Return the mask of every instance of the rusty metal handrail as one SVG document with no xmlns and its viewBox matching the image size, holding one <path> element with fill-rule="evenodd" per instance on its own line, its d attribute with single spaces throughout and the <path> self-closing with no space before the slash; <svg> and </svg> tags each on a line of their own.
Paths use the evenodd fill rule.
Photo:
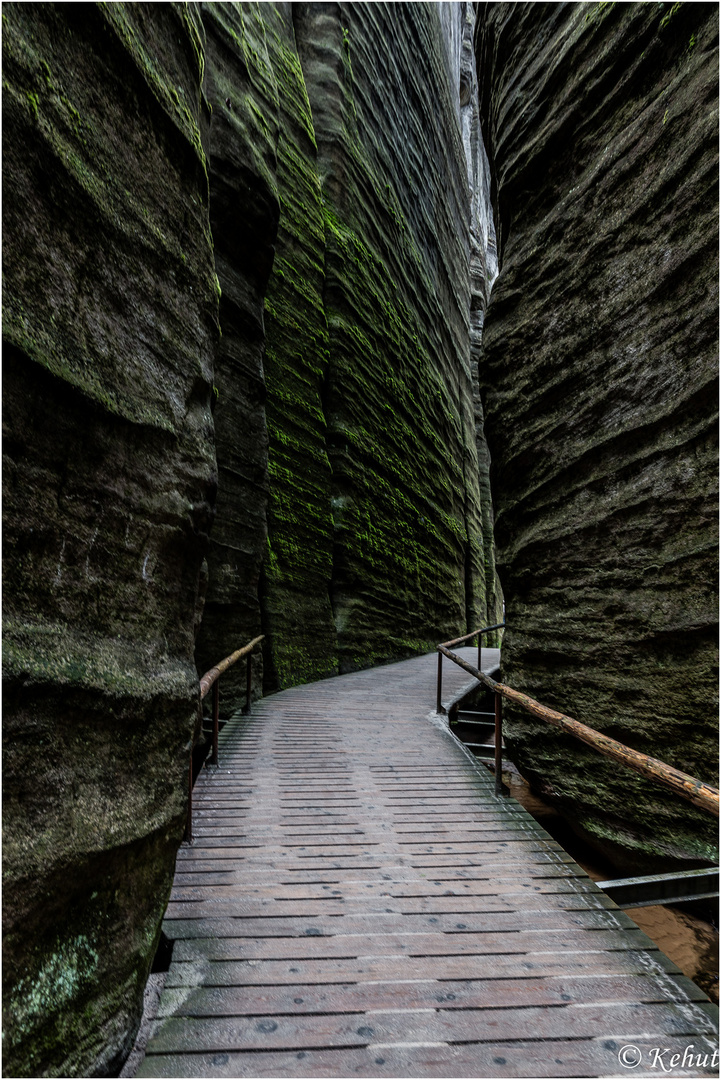
<svg viewBox="0 0 721 1080">
<path fill-rule="evenodd" d="M 495 756 L 496 770 L 496 793 L 500 795 L 501 787 L 500 765 L 502 728 L 501 703 L 504 697 L 525 709 L 537 718 L 566 731 L 604 755 L 618 761 L 655 782 L 667 787 L 694 805 L 719 817 L 719 790 L 667 764 L 633 749 L 563 714 L 544 706 L 530 697 L 494 680 L 479 669 L 474 668 L 459 656 L 450 651 L 444 643 L 436 647 L 439 653 L 439 670 L 444 655 L 492 690 L 495 694 L 496 736 Z"/>
<path fill-rule="evenodd" d="M 264 635 L 260 635 L 207 671 L 200 679 L 200 699 L 203 700 L 212 688 L 213 693 L 212 702 L 212 747 L 209 764 L 218 766 L 219 711 L 219 678 L 243 656 L 247 656 L 246 693 L 246 704 L 243 711 L 247 716 L 251 711 L 252 671 L 252 650 L 264 639 Z M 191 747 L 189 770 L 189 795 L 185 839 L 192 842 L 193 745 Z"/>
</svg>

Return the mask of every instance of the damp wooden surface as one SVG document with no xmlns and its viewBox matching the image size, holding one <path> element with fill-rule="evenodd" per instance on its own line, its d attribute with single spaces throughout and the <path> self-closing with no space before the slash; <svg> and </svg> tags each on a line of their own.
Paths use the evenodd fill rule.
<svg viewBox="0 0 721 1080">
<path fill-rule="evenodd" d="M 176 943 L 160 1006 L 139 1076 L 194 1077 L 507 1077 L 616 1076 L 627 1073 L 618 1056 L 629 1044 L 640 1061 L 632 1073 L 657 1075 L 678 1054 L 674 1076 L 717 1075 L 717 1010 L 514 800 L 494 795 L 492 774 L 472 759 L 434 714 L 436 654 L 404 662 L 294 688 L 256 703 L 252 717 L 236 716 L 221 732 L 219 768 L 203 770 L 194 789 L 194 842 L 181 848 L 164 930 Z M 444 699 L 451 699 L 468 677 L 450 663 L 444 669 Z M 497 661 L 497 651 L 484 649 L 484 668 Z M 476 649 L 459 650 L 473 660 Z"/>
</svg>

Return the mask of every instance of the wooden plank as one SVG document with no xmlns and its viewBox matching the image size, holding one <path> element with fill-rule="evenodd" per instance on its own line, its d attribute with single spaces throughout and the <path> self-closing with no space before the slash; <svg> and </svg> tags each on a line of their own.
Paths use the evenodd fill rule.
<svg viewBox="0 0 721 1080">
<path fill-rule="evenodd" d="M 243 895 L 249 898 L 275 898 L 307 900 L 316 898 L 323 899 L 331 895 L 341 895 L 346 899 L 382 896 L 417 899 L 435 897 L 482 897 L 502 895 L 507 899 L 524 894 L 527 889 L 544 894 L 581 894 L 604 895 L 591 881 L 575 878 L 568 880 L 563 876 L 552 876 L 519 883 L 515 877 L 485 877 L 473 880 L 456 879 L 452 882 L 435 883 L 424 878 L 366 882 L 346 879 L 337 883 L 343 887 L 336 890 L 334 884 L 313 882 L 306 883 L 278 881 L 274 883 L 251 882 L 241 869 L 212 872 L 190 873 L 176 872 L 173 889 L 189 887 L 242 886 Z"/>
<path fill-rule="evenodd" d="M 247 1017 L 169 1017 L 156 1021 L 152 1037 L 152 1053 L 165 1053 L 234 1050 L 240 1047 L 253 1050 L 326 1046 L 357 1046 L 380 1045 L 396 1042 L 472 1042 L 559 1038 L 593 1038 L 600 1031 L 611 1031 L 618 1038 L 631 1040 L 640 1034 L 655 1035 L 660 1039 L 670 1036 L 714 1035 L 716 1030 L 713 1018 L 707 1014 L 703 1003 L 689 1003 L 682 1007 L 666 1001 L 663 1005 L 619 1003 L 586 1006 L 566 1005 L 541 1008 L 470 1010 L 450 1010 L 420 1009 L 409 1012 L 374 1011 L 370 1017 L 364 1013 Z"/>
<path fill-rule="evenodd" d="M 546 949 L 558 952 L 607 949 L 635 949 L 653 947 L 648 938 L 640 929 L 618 930 L 550 930 L 448 934 L 437 933 L 355 934 L 328 936 L 309 933 L 295 937 L 270 936 L 266 938 L 238 937 L 235 920 L 229 919 L 203 920 L 174 920 L 168 923 L 166 932 L 176 939 L 174 954 L 179 959 L 188 959 L 196 955 L 226 959 L 283 958 L 344 957 L 381 955 L 436 956 L 446 957 L 463 954 L 481 956 L 501 952 L 518 954 Z M 199 949 L 192 948 L 193 941 L 202 943 Z M 319 929 L 308 925 L 307 930 Z"/>
<path fill-rule="evenodd" d="M 354 1049 L 326 1049 L 254 1052 L 213 1052 L 188 1055 L 152 1055 L 146 1059 L 137 1075 L 146 1077 L 163 1076 L 182 1078 L 204 1076 L 227 1077 L 291 1077 L 334 1078 L 344 1076 L 363 1077 L 492 1077 L 501 1080 L 505 1078 L 619 1076 L 619 1053 L 623 1046 L 609 1031 L 609 1037 L 547 1040 L 538 1047 L 525 1043 L 493 1041 L 450 1046 L 446 1044 L 400 1045 Z M 694 1038 L 694 1052 L 707 1063 L 700 1066 L 676 1066 L 672 1075 L 683 1077 L 718 1076 L 718 1064 L 711 1064 L 715 1048 L 709 1039 Z M 632 1075 L 659 1076 L 659 1066 L 653 1063 L 658 1040 L 644 1035 L 635 1039 L 642 1061 Z M 670 1052 L 661 1060 L 669 1061 L 674 1053 L 682 1059 L 688 1051 L 689 1039 L 666 1036 L 663 1045 Z"/>
<path fill-rule="evenodd" d="M 679 972 L 675 965 L 659 950 L 592 951 L 587 949 L 560 954 L 552 951 L 444 956 L 439 980 L 439 961 L 436 957 L 411 956 L 330 958 L 320 959 L 244 959 L 226 960 L 210 959 L 195 951 L 192 959 L 180 959 L 188 942 L 178 942 L 172 966 L 166 980 L 166 986 L 229 985 L 247 986 L 264 985 L 382 982 L 394 979 L 407 980 L 435 979 L 441 988 L 449 981 L 478 979 L 522 981 L 542 977 L 587 978 L 590 969 L 594 977 L 624 975 L 651 975 L 663 985 L 682 988 L 691 1000 L 705 999 L 705 995 Z"/>
<path fill-rule="evenodd" d="M 430 929 L 446 938 L 461 935 L 510 932 L 559 931 L 578 928 L 587 931 L 614 930 L 619 926 L 635 927 L 632 920 L 618 911 L 594 910 L 548 910 L 532 911 L 494 910 L 482 913 L 444 914 L 397 914 L 359 912 L 333 916 L 321 913 L 305 917 L 295 917 L 279 914 L 275 917 L 245 915 L 233 901 L 172 903 L 165 919 L 204 922 L 214 918 L 216 933 L 221 933 L 220 926 L 230 925 L 234 937 L 264 937 L 331 936 L 367 934 L 384 935 L 397 933 L 422 934 Z"/>
<path fill-rule="evenodd" d="M 488 860 L 476 867 L 454 867 L 451 872 L 430 873 L 416 868 L 388 863 L 377 876 L 379 881 L 406 880 L 426 881 L 440 885 L 445 882 L 491 880 L 502 882 L 518 882 L 516 871 L 524 873 L 534 889 L 541 881 L 553 878 L 590 880 L 569 858 L 564 862 L 559 858 L 535 856 L 522 861 L 515 859 Z M 305 867 L 294 867 L 292 872 L 282 868 L 248 868 L 246 859 L 229 855 L 226 859 L 205 851 L 195 856 L 177 860 L 178 874 L 197 873 L 216 870 L 229 870 L 235 866 L 237 872 L 248 875 L 246 879 L 250 887 L 256 881 L 280 881 L 289 884 L 305 881 L 326 881 L 325 876 Z M 339 878 L 339 871 L 332 875 L 332 881 L 367 882 L 369 876 L 361 870 L 355 874 L 352 867 Z"/>
<path fill-rule="evenodd" d="M 157 1017 L 178 1016 L 208 1017 L 331 1013 L 364 1013 L 369 1010 L 430 1009 L 438 1010 L 549 1007 L 566 1005 L 661 1003 L 674 1000 L 678 993 L 678 984 L 670 980 L 666 984 L 648 974 L 583 978 L 571 977 L 451 981 L 440 983 L 431 975 L 426 980 L 346 984 L 295 984 L 291 986 L 213 986 L 164 988 Z M 697 989 L 693 1000 L 704 1001 L 704 995 Z"/>
<path fill-rule="evenodd" d="M 405 847 L 395 844 L 369 844 L 364 846 L 376 848 L 372 853 L 373 860 L 390 856 L 401 862 L 408 860 L 413 865 L 483 865 L 469 861 L 474 855 L 486 857 L 490 855 L 522 855 L 563 850 L 553 841 L 537 838 L 537 834 L 515 834 L 514 838 L 476 841 L 468 846 L 429 844 L 412 844 Z M 243 848 L 223 841 L 222 837 L 205 836 L 194 842 L 193 853 L 210 852 L 215 859 L 222 852 L 231 857 Z M 279 846 L 248 845 L 267 852 L 267 857 L 261 861 L 272 866 L 279 860 L 294 861 L 296 857 Z M 339 858 L 360 857 L 359 852 L 350 849 L 361 845 L 347 845 L 345 850 L 335 851 L 330 857 Z M 442 856 L 444 860 L 453 855 L 462 861 L 451 864 L 441 862 L 432 856 Z M 322 857 L 305 854 L 301 858 Z"/>
<path fill-rule="evenodd" d="M 447 896 L 435 894 L 421 897 L 362 896 L 350 897 L 339 895 L 313 896 L 304 900 L 287 897 L 256 899 L 249 898 L 245 886 L 212 884 L 208 886 L 175 886 L 170 903 L 177 904 L 180 917 L 192 917 L 187 905 L 202 903 L 231 905 L 233 916 L 254 917 L 258 916 L 305 918 L 316 915 L 351 916 L 386 914 L 405 916 L 412 914 L 445 915 L 476 915 L 509 912 L 517 913 L 519 893 L 508 896 L 496 894 L 477 896 Z M 600 893 L 579 894 L 571 891 L 563 894 L 538 894 L 531 905 L 524 907 L 523 918 L 548 910 L 572 911 L 594 909 L 615 909 L 614 901 Z M 201 909 L 203 916 L 208 912 Z"/>
</svg>

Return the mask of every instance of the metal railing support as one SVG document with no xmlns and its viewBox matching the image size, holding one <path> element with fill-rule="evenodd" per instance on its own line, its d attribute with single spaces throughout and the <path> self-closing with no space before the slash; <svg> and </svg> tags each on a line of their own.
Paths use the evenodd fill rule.
<svg viewBox="0 0 721 1080">
<path fill-rule="evenodd" d="M 630 909 L 648 906 L 682 903 L 686 900 L 716 899 L 719 895 L 719 867 L 641 876 L 596 882 L 597 886 L 605 892 L 621 908 Z"/>
<path fill-rule="evenodd" d="M 445 712 L 442 705 L 442 669 L 443 655 L 439 651 L 438 656 L 437 683 L 437 693 L 436 712 L 440 714 Z"/>
<path fill-rule="evenodd" d="M 588 726 L 542 704 L 502 683 L 498 682 L 451 651 L 451 646 L 464 642 L 479 631 L 437 646 L 438 653 L 446 656 L 495 693 L 498 709 L 498 698 L 504 697 L 550 725 L 560 728 L 593 748 L 601 754 L 619 762 L 656 783 L 661 784 L 696 806 L 718 817 L 720 793 L 718 789 L 661 761 L 625 745 Z M 494 626 L 486 628 L 483 632 L 499 628 Z"/>
<path fill-rule="evenodd" d="M 213 724 L 212 731 L 212 751 L 210 761 L 210 765 L 218 765 L 218 746 L 219 724 L 219 680 L 213 684 L 212 706 L 213 714 L 212 720 Z"/>
<path fill-rule="evenodd" d="M 499 692 L 495 692 L 494 696 L 495 702 L 495 792 L 497 797 L 503 793 L 502 770 L 502 696 Z"/>
<path fill-rule="evenodd" d="M 247 659 L 246 682 L 246 704 L 244 710 L 243 710 L 246 715 L 250 715 L 251 711 L 252 676 L 252 657 L 249 652 Z"/>
<path fill-rule="evenodd" d="M 243 657 L 247 655 L 246 692 L 246 704 L 242 712 L 250 713 L 252 686 L 252 652 L 255 646 L 263 640 L 264 635 L 260 635 L 222 661 L 203 675 L 200 681 L 200 702 L 204 699 L 212 688 L 212 749 L 208 764 L 218 766 L 219 706 L 219 680 L 222 674 Z M 191 843 L 193 838 L 192 828 L 193 756 L 194 744 L 191 738 L 188 780 L 188 807 L 184 840 Z"/>
<path fill-rule="evenodd" d="M 192 741 L 191 746 L 188 777 L 188 809 L 186 821 L 186 825 L 184 839 L 187 842 L 192 842 L 193 838 L 192 829 L 192 803 L 193 781 L 193 764 Z"/>
</svg>

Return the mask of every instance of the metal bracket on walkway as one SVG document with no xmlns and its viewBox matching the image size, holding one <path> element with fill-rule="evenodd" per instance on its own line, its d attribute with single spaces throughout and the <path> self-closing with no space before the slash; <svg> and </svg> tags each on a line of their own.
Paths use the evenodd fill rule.
<svg viewBox="0 0 721 1080">
<path fill-rule="evenodd" d="M 605 881 L 600 881 L 596 883 L 618 906 L 625 909 L 694 900 L 719 898 L 719 867 L 658 875 L 650 875 Z"/>
</svg>

